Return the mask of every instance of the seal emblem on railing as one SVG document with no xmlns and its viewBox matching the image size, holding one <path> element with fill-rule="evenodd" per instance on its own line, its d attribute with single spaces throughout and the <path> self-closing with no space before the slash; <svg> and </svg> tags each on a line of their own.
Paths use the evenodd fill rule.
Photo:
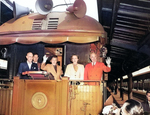
<svg viewBox="0 0 150 115">
<path fill-rule="evenodd" d="M 31 102 L 34 108 L 38 109 L 42 109 L 46 106 L 47 102 L 47 97 L 44 93 L 40 92 L 36 92 L 32 97 Z"/>
</svg>

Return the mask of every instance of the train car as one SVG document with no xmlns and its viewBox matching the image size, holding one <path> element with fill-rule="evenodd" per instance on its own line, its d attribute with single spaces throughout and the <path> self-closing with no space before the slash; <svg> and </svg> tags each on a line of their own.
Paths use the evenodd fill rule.
<svg viewBox="0 0 150 115">
<path fill-rule="evenodd" d="M 80 81 L 80 85 L 71 84 L 67 77 L 62 77 L 62 81 L 58 82 L 54 80 L 36 79 L 26 79 L 28 80 L 20 79 L 17 75 L 18 67 L 21 62 L 26 61 L 25 57 L 26 57 L 27 52 L 39 53 L 39 62 L 41 63 L 44 55 L 57 55 L 58 57 L 59 64 L 62 68 L 64 73 L 66 65 L 70 63 L 70 56 L 73 54 L 78 54 L 80 58 L 80 63 L 84 65 L 90 62 L 89 55 L 91 51 L 97 51 L 96 53 L 100 56 L 100 48 L 106 44 L 107 38 L 106 33 L 100 23 L 94 19 L 88 16 L 79 17 L 75 13 L 65 12 L 50 12 L 46 15 L 42 15 L 38 13 L 33 13 L 20 17 L 16 14 L 13 19 L 12 19 L 0 26 L 0 45 L 1 51 L 3 50 L 2 56 L 8 63 L 7 70 L 8 75 L 4 75 L 1 79 L 3 82 L 5 78 L 6 79 L 10 80 L 8 87 L 9 91 L 6 89 L 2 91 L 0 101 L 1 105 L 6 106 L 1 108 L 0 114 L 11 115 L 31 115 L 35 114 L 40 115 L 80 115 L 97 115 L 101 113 L 103 106 L 103 84 L 99 81 L 87 81 L 85 82 L 96 82 L 98 85 L 92 85 L 84 84 L 84 81 Z M 98 60 L 103 61 L 102 57 L 99 57 Z M 1 86 L 2 90 L 6 87 Z"/>
<path fill-rule="evenodd" d="M 128 88 L 128 83 L 127 82 L 123 82 L 123 86 L 122 87 Z"/>
<path fill-rule="evenodd" d="M 145 91 L 150 90 L 150 83 L 149 79 L 144 81 L 144 86 L 143 86 Z"/>
<path fill-rule="evenodd" d="M 133 83 L 133 87 L 134 89 L 138 89 L 138 84 L 135 80 Z"/>
<path fill-rule="evenodd" d="M 138 82 L 139 88 L 139 90 L 143 90 L 143 82 L 141 81 Z"/>
</svg>

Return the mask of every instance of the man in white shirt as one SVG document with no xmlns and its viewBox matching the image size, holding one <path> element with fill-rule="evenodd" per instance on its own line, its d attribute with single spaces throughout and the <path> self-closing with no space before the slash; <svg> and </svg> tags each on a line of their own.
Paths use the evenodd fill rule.
<svg viewBox="0 0 150 115">
<path fill-rule="evenodd" d="M 28 52 L 26 56 L 27 61 L 25 62 L 20 63 L 20 65 L 18 71 L 17 76 L 20 76 L 20 79 L 29 79 L 29 76 L 21 74 L 23 73 L 21 72 L 32 71 L 38 71 L 38 65 L 37 64 L 32 62 L 33 58 L 33 53 L 32 52 Z"/>
</svg>

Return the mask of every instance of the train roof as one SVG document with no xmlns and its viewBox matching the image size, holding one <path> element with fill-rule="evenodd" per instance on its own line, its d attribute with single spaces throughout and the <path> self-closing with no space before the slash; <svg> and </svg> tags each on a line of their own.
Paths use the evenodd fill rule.
<svg viewBox="0 0 150 115">
<path fill-rule="evenodd" d="M 73 13 L 63 12 L 52 12 L 47 15 L 41 15 L 37 13 L 32 13 L 28 15 L 22 17 L 16 20 L 14 18 L 12 19 L 0 26 L 0 45 L 5 45 L 15 43 L 28 44 L 32 44 L 40 42 L 50 43 L 55 44 L 65 42 L 67 41 L 75 43 L 88 43 L 92 42 L 99 41 L 99 38 L 104 39 L 100 41 L 106 41 L 106 33 L 100 23 L 94 19 L 88 16 L 84 16 L 83 18 L 77 18 Z"/>
</svg>

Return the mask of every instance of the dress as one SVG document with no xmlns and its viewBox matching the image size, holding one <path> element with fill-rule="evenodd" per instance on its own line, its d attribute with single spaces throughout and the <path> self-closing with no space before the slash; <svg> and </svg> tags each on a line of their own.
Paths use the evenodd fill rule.
<svg viewBox="0 0 150 115">
<path fill-rule="evenodd" d="M 41 64 L 41 69 L 46 71 L 50 73 L 54 76 L 55 80 L 57 80 L 61 78 L 59 77 L 63 74 L 61 66 L 57 65 L 57 71 L 55 71 L 55 69 L 53 65 L 52 64 L 48 64 L 44 65 L 46 64 L 44 63 Z"/>
<path fill-rule="evenodd" d="M 83 80 L 84 78 L 84 66 L 81 64 L 77 64 L 78 68 L 78 69 L 76 72 L 73 66 L 73 64 L 68 64 L 66 70 L 65 71 L 65 75 L 63 76 L 66 76 L 70 78 L 70 80 Z"/>
<path fill-rule="evenodd" d="M 20 63 L 18 71 L 17 76 L 20 76 L 20 79 L 28 79 L 30 78 L 26 75 L 22 75 L 22 72 L 31 71 L 38 71 L 38 65 L 36 63 L 32 63 L 31 66 L 30 70 L 29 67 L 27 63 L 28 62 L 23 62 L 21 63 Z"/>
<path fill-rule="evenodd" d="M 144 112 L 150 112 L 150 107 L 148 103 L 148 101 L 143 102 L 141 103 L 143 107 Z"/>
<path fill-rule="evenodd" d="M 103 71 L 106 72 L 110 72 L 111 70 L 111 68 L 106 66 L 104 63 L 100 62 L 95 62 L 97 63 L 93 66 L 92 67 L 92 63 L 90 63 L 85 66 L 84 75 L 84 80 L 101 80 L 102 74 L 103 76 Z"/>
</svg>

